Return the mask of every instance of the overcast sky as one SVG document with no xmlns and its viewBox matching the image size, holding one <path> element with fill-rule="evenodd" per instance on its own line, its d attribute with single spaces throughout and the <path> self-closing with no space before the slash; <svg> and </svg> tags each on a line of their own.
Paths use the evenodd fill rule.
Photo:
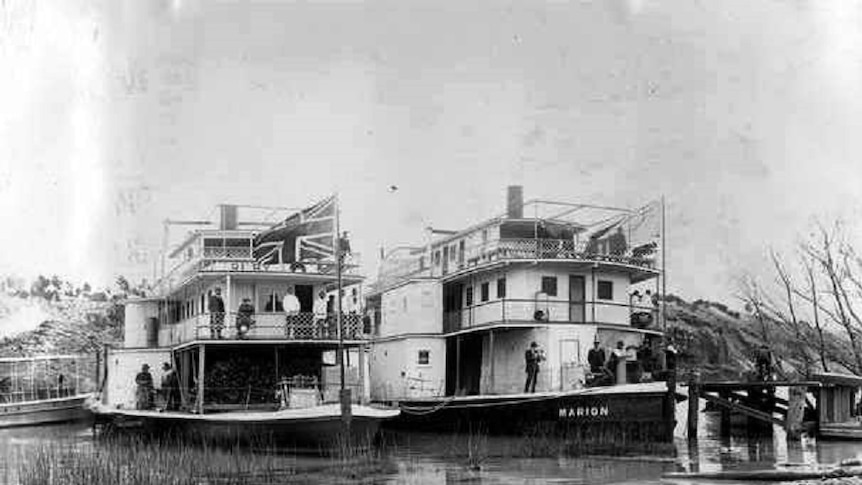
<svg viewBox="0 0 862 485">
<path fill-rule="evenodd" d="M 0 13 L 0 270 L 30 276 L 42 271 L 105 283 L 118 273 L 148 275 L 160 243 L 162 218 L 203 218 L 220 202 L 304 206 L 336 190 L 342 195 L 344 223 L 371 269 L 379 247 L 420 241 L 423 227 L 461 228 L 503 211 L 506 184 L 524 184 L 525 196 L 636 207 L 663 195 L 667 198 L 669 289 L 688 297 L 719 297 L 734 290 L 734 277 L 745 268 L 759 268 L 769 245 L 785 248 L 806 231 L 813 216 L 855 218 L 862 210 L 862 3 L 850 0 L 718 1 L 598 0 L 539 2 L 418 1 L 405 2 L 137 0 L 3 0 Z"/>
</svg>

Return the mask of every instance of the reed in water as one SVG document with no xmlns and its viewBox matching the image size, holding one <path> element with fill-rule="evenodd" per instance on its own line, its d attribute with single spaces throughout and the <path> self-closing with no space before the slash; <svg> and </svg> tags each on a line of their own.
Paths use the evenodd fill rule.
<svg viewBox="0 0 862 485">
<path fill-rule="evenodd" d="M 305 483 L 328 483 L 346 479 L 364 479 L 387 474 L 392 471 L 392 466 L 381 452 L 373 447 L 351 446 L 338 451 L 325 460 L 299 457 L 273 448 L 190 446 L 179 441 L 163 440 L 156 441 L 122 437 L 111 437 L 83 446 L 79 443 L 63 442 L 47 444 L 28 454 L 27 460 L 17 468 L 18 482 L 24 485 L 66 484 L 73 485 L 103 485 L 120 483 L 129 485 L 198 484 L 271 484 L 297 481 Z"/>
</svg>

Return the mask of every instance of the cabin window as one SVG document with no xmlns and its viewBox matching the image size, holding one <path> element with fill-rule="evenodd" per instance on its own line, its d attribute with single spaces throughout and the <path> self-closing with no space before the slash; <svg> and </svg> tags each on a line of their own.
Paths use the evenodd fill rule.
<svg viewBox="0 0 862 485">
<path fill-rule="evenodd" d="M 471 287 L 467 287 L 466 289 L 465 302 L 466 307 L 469 307 L 473 305 L 473 288 Z"/>
<path fill-rule="evenodd" d="M 549 296 L 557 296 L 557 277 L 553 276 L 543 276 L 541 282 L 541 292 Z"/>
<path fill-rule="evenodd" d="M 435 266 L 439 266 L 441 262 L 441 254 L 439 250 L 434 253 L 434 264 Z"/>
<path fill-rule="evenodd" d="M 497 280 L 497 297 L 498 299 L 502 299 L 506 297 L 506 278 L 500 278 L 498 279 Z"/>
<path fill-rule="evenodd" d="M 597 298 L 604 300 L 613 300 L 613 281 L 599 280 L 597 283 Z"/>
<path fill-rule="evenodd" d="M 489 234 L 487 229 L 483 229 L 481 235 L 483 244 L 488 242 L 488 238 Z"/>
<path fill-rule="evenodd" d="M 430 363 L 430 351 L 428 350 L 419 350 L 418 353 L 418 359 L 417 361 L 418 365 L 429 365 Z"/>
<path fill-rule="evenodd" d="M 261 311 L 269 313 L 278 312 L 283 312 L 282 297 L 275 289 L 270 288 L 260 290 L 260 301 L 258 307 L 258 311 Z"/>
<path fill-rule="evenodd" d="M 489 284 L 490 283 L 486 282 L 481 284 L 481 301 L 486 303 L 489 299 Z"/>
<path fill-rule="evenodd" d="M 450 261 L 454 262 L 455 260 L 456 262 L 457 255 L 456 251 L 456 247 L 454 244 L 450 246 L 449 251 Z"/>
</svg>

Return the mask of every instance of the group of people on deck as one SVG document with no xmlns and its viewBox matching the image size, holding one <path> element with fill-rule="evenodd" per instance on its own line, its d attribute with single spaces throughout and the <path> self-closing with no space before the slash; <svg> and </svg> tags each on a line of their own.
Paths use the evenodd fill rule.
<svg viewBox="0 0 862 485">
<path fill-rule="evenodd" d="M 224 301 L 221 296 L 221 288 L 215 288 L 214 293 L 210 295 L 208 303 L 208 308 L 210 315 L 211 336 L 215 339 L 223 339 L 223 335 L 225 315 L 225 306 Z M 254 323 L 255 308 L 249 298 L 243 298 L 237 310 L 236 327 L 237 331 L 237 335 L 241 338 L 245 335 Z"/>
<path fill-rule="evenodd" d="M 596 340 L 593 347 L 589 350 L 587 358 L 589 369 L 589 374 L 586 384 L 590 386 L 600 386 L 613 385 L 626 376 L 620 377 L 621 367 L 632 357 L 631 347 L 627 350 L 623 341 L 618 341 L 615 348 L 607 355 L 600 342 Z M 545 353 L 536 342 L 532 342 L 525 352 L 525 364 L 526 380 L 523 393 L 534 393 L 541 363 L 546 360 Z M 653 355 L 649 345 L 645 343 L 635 349 L 634 353 L 634 361 L 639 363 L 641 370 L 656 371 Z M 665 371 L 674 371 L 676 366 L 676 350 L 672 344 L 665 347 Z"/>
<path fill-rule="evenodd" d="M 335 331 L 331 328 L 333 321 L 332 316 L 335 311 L 335 297 L 320 289 L 317 297 L 314 301 L 312 309 L 314 317 L 316 332 L 324 336 Z M 281 309 L 285 315 L 285 333 L 288 338 L 295 338 L 300 321 L 301 304 L 295 293 L 295 287 L 289 286 L 281 302 Z M 224 339 L 223 333 L 225 325 L 225 304 L 221 294 L 221 288 L 215 288 L 214 292 L 209 296 L 208 307 L 210 315 L 210 323 L 211 339 Z M 254 324 L 255 307 L 249 298 L 244 298 L 237 311 L 236 327 L 238 337 L 242 339 Z M 358 306 L 358 297 L 354 288 L 353 290 L 352 305 L 348 305 L 343 309 L 345 312 L 356 313 Z"/>
<path fill-rule="evenodd" d="M 141 410 L 150 410 L 155 408 L 155 399 L 157 394 L 161 394 L 164 405 L 163 410 L 168 411 L 178 410 L 180 405 L 180 389 L 179 380 L 171 364 L 166 362 L 162 364 L 163 373 L 161 381 L 161 388 L 158 393 L 154 386 L 154 380 L 150 371 L 150 366 L 146 363 L 142 365 L 141 371 L 135 376 L 136 392 L 136 409 Z"/>
</svg>

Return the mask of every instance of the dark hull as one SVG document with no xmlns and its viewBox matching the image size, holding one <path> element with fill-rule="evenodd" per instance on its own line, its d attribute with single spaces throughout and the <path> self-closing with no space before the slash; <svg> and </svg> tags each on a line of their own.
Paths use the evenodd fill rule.
<svg viewBox="0 0 862 485">
<path fill-rule="evenodd" d="M 0 403 L 0 428 L 49 424 L 86 420 L 92 418 L 92 413 L 83 406 L 87 396 L 76 396 L 72 397 L 17 403 Z"/>
<path fill-rule="evenodd" d="M 534 395 L 480 396 L 401 401 L 401 415 L 390 423 L 394 428 L 449 432 L 475 432 L 493 434 L 522 434 L 543 433 L 564 436 L 591 437 L 601 440 L 617 441 L 621 439 L 660 442 L 671 442 L 673 438 L 675 399 L 660 386 L 632 385 L 605 389 Z"/>
<path fill-rule="evenodd" d="M 236 419 L 239 414 L 227 413 L 208 415 L 204 420 L 195 415 L 184 415 L 179 413 L 138 412 L 132 413 L 116 412 L 97 413 L 97 425 L 106 432 L 132 433 L 153 438 L 163 438 L 188 442 L 229 445 L 237 444 L 261 447 L 271 446 L 289 450 L 305 452 L 322 452 L 347 445 L 362 447 L 372 444 L 384 418 L 377 416 L 353 416 L 350 422 L 350 440 L 344 439 L 342 418 L 336 413 L 324 416 L 282 419 Z"/>
</svg>

